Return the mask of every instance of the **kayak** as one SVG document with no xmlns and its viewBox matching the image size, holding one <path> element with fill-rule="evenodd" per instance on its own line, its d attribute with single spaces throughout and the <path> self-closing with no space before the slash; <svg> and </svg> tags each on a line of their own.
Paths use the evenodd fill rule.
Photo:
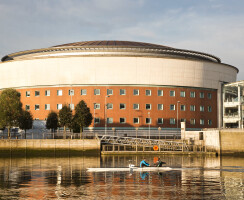
<svg viewBox="0 0 244 200">
<path fill-rule="evenodd" d="M 90 172 L 107 172 L 124 171 L 136 171 L 140 172 L 153 171 L 168 171 L 173 169 L 169 167 L 125 167 L 119 168 L 119 167 L 117 168 L 87 168 L 87 171 Z"/>
</svg>

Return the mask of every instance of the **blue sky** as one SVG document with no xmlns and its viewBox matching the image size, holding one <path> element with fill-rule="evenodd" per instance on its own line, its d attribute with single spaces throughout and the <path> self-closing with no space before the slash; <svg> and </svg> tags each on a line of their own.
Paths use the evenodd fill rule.
<svg viewBox="0 0 244 200">
<path fill-rule="evenodd" d="M 0 0 L 0 57 L 18 51 L 49 47 L 51 46 L 73 42 L 92 40 L 125 40 L 146 42 L 160 44 L 173 47 L 198 51 L 212 54 L 220 58 L 223 62 L 239 68 L 238 80 L 244 80 L 244 0 Z"/>
</svg>

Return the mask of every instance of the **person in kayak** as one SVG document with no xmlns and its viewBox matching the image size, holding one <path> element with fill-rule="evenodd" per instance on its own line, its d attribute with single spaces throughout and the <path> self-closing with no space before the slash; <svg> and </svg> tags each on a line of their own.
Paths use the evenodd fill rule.
<svg viewBox="0 0 244 200">
<path fill-rule="evenodd" d="M 147 160 L 145 159 L 143 159 L 140 163 L 140 167 L 149 167 L 151 165 L 145 161 Z"/>
<path fill-rule="evenodd" d="M 161 161 L 159 157 L 158 160 L 155 164 L 156 167 L 162 167 L 163 164 L 167 164 L 166 163 Z"/>
</svg>

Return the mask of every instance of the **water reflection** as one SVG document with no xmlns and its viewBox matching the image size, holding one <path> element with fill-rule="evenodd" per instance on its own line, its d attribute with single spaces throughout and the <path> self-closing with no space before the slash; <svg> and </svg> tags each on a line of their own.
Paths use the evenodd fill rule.
<svg viewBox="0 0 244 200">
<path fill-rule="evenodd" d="M 172 167 L 173 169 L 169 171 L 155 172 L 94 172 L 87 172 L 87 167 L 126 167 L 130 162 L 138 166 L 143 156 L 113 156 L 91 157 L 49 158 L 0 158 L 0 199 L 243 199 L 244 193 L 244 158 L 218 157 L 175 156 L 163 155 L 160 159 L 168 164 L 165 165 Z M 156 160 L 154 156 L 146 156 L 147 161 L 152 164 Z"/>
</svg>

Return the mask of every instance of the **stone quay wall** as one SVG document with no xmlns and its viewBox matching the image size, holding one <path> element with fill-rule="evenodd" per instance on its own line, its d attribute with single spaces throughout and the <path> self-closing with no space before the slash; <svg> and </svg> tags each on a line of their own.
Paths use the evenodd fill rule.
<svg viewBox="0 0 244 200">
<path fill-rule="evenodd" d="M 224 154 L 244 154 L 244 130 L 242 129 L 227 129 L 223 130 L 220 130 L 220 145 L 221 153 Z"/>
<path fill-rule="evenodd" d="M 200 131 L 186 131 L 185 124 L 183 121 L 181 124 L 181 139 L 183 140 L 187 140 L 195 145 L 201 145 L 205 146 L 206 150 L 213 150 L 217 152 L 222 155 L 234 154 L 239 155 L 244 155 L 244 129 L 204 129 Z"/>
<path fill-rule="evenodd" d="M 75 154 L 80 155 L 80 154 L 85 152 L 90 153 L 99 153 L 100 155 L 100 141 L 96 139 L 72 139 L 74 140 L 69 139 L 63 140 L 65 139 L 21 139 L 11 140 L 4 139 L 0 140 L 0 150 L 1 156 L 4 156 L 4 154 L 23 154 L 23 152 L 28 153 L 28 155 L 35 154 L 40 154 L 52 155 L 54 151 L 56 155 L 59 151 L 60 155 L 69 153 L 70 154 Z"/>
</svg>

